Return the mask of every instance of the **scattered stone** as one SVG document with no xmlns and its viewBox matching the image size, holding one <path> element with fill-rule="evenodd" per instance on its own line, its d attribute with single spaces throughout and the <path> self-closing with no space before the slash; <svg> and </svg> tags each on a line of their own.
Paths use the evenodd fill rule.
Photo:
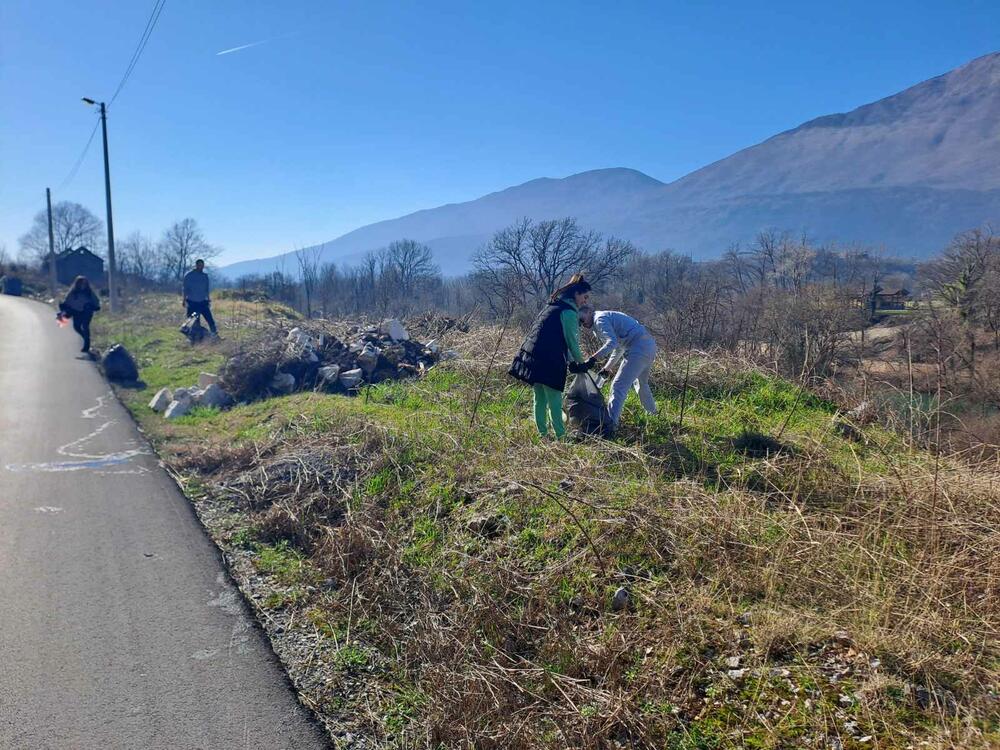
<svg viewBox="0 0 1000 750">
<path fill-rule="evenodd" d="M 216 374 L 201 372 L 198 377 L 198 387 L 202 389 L 206 388 L 211 385 L 216 383 L 220 383 L 220 377 Z"/>
<path fill-rule="evenodd" d="M 737 681 L 742 680 L 745 675 L 746 671 L 745 669 L 729 669 L 726 674 L 729 678 Z"/>
<path fill-rule="evenodd" d="M 334 382 L 338 380 L 341 370 L 340 365 L 330 365 L 319 368 L 318 373 L 318 378 L 321 383 Z"/>
<path fill-rule="evenodd" d="M 740 668 L 741 660 L 741 656 L 731 656 L 726 659 L 726 666 L 732 669 Z"/>
<path fill-rule="evenodd" d="M 106 377 L 110 380 L 120 382 L 133 382 L 138 380 L 139 374 L 137 366 L 131 354 L 120 344 L 114 344 L 105 354 L 102 360 L 102 364 Z"/>
<path fill-rule="evenodd" d="M 410 338 L 406 329 L 400 321 L 396 319 L 391 319 L 384 322 L 380 328 L 380 333 L 387 336 L 394 341 L 406 341 Z"/>
<path fill-rule="evenodd" d="M 358 364 L 365 373 L 370 375 L 374 371 L 378 361 L 380 350 L 369 342 L 358 355 L 357 360 Z"/>
<path fill-rule="evenodd" d="M 364 373 L 360 368 L 357 368 L 341 373 L 339 377 L 340 382 L 343 387 L 349 390 L 357 387 L 363 381 Z"/>
<path fill-rule="evenodd" d="M 149 408 L 158 413 L 165 411 L 170 404 L 174 399 L 170 390 L 166 388 L 161 388 L 155 395 L 149 403 Z"/>
<path fill-rule="evenodd" d="M 211 383 L 205 388 L 195 394 L 194 399 L 195 404 L 199 406 L 222 408 L 227 405 L 231 400 L 229 396 L 218 383 Z"/>
<path fill-rule="evenodd" d="M 192 399 L 187 398 L 179 400 L 174 400 L 169 404 L 164 413 L 164 417 L 169 420 L 183 416 L 189 413 L 193 407 Z"/>
<path fill-rule="evenodd" d="M 622 611 L 628 607 L 630 600 L 630 594 L 625 585 L 617 589 L 614 594 L 611 602 L 613 611 Z"/>
<path fill-rule="evenodd" d="M 278 372 L 272 379 L 269 386 L 271 390 L 280 393 L 291 393 L 295 386 L 295 377 L 288 373 L 282 373 Z"/>
</svg>

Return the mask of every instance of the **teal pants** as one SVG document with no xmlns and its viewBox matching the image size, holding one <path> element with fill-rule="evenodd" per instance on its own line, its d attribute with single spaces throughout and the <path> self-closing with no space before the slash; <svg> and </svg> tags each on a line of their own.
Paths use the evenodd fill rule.
<svg viewBox="0 0 1000 750">
<path fill-rule="evenodd" d="M 541 384 L 535 384 L 533 388 L 534 394 L 534 412 L 537 429 L 542 436 L 546 436 L 548 431 L 548 424 L 550 419 L 556 439 L 561 439 L 565 432 L 562 411 L 562 392 Z"/>
</svg>

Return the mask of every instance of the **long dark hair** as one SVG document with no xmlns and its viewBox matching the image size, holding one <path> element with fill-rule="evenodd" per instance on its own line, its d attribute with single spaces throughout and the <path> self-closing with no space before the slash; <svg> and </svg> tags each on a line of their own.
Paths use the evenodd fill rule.
<svg viewBox="0 0 1000 750">
<path fill-rule="evenodd" d="M 72 286 L 72 291 L 90 290 L 90 285 L 89 280 L 86 276 L 78 275 L 74 280 Z"/>
<path fill-rule="evenodd" d="M 550 297 L 550 301 L 554 302 L 561 298 L 591 291 L 591 287 L 590 283 L 586 281 L 582 273 L 577 273 L 572 276 L 568 283 L 555 290 Z"/>
</svg>

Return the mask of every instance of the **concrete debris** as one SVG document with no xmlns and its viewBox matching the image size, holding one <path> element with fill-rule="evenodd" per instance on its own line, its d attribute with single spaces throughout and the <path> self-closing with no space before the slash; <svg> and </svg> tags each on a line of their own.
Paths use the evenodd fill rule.
<svg viewBox="0 0 1000 750">
<path fill-rule="evenodd" d="M 149 408 L 158 413 L 165 411 L 173 400 L 173 395 L 170 390 L 166 388 L 161 388 L 155 395 L 149 403 Z"/>
<path fill-rule="evenodd" d="M 220 377 L 216 374 L 201 372 L 198 377 L 198 388 L 204 389 L 213 384 L 220 383 Z"/>
<path fill-rule="evenodd" d="M 287 331 L 259 342 L 229 360 L 222 370 L 221 386 L 236 400 L 243 402 L 307 389 L 333 393 L 354 392 L 363 384 L 418 377 L 445 358 L 458 357 L 453 353 L 442 355 L 442 348 L 434 341 L 426 344 L 414 339 L 400 320 L 387 319 L 380 325 L 350 326 L 342 339 L 305 321 Z"/>
<path fill-rule="evenodd" d="M 357 356 L 357 361 L 362 370 L 369 376 L 373 373 L 378 362 L 379 355 L 382 351 L 370 343 L 367 343 L 362 350 Z"/>
<path fill-rule="evenodd" d="M 320 367 L 318 371 L 318 376 L 320 383 L 335 382 L 338 380 L 341 370 L 340 365 L 327 365 L 329 366 Z"/>
<path fill-rule="evenodd" d="M 172 401 L 164 412 L 164 417 L 169 420 L 184 416 L 190 412 L 194 404 L 190 398 L 182 398 L 184 399 Z"/>
<path fill-rule="evenodd" d="M 380 328 L 380 333 L 387 336 L 394 341 L 406 341 L 410 339 L 409 334 L 406 329 L 400 321 L 396 319 L 392 319 L 384 321 Z"/>
<path fill-rule="evenodd" d="M 207 407 L 223 408 L 229 403 L 231 399 L 218 383 L 211 383 L 205 388 L 195 393 L 193 399 L 196 405 Z"/>
<path fill-rule="evenodd" d="M 346 389 L 351 390 L 361 384 L 364 378 L 364 371 L 358 368 L 341 373 L 339 377 L 340 384 Z"/>
</svg>

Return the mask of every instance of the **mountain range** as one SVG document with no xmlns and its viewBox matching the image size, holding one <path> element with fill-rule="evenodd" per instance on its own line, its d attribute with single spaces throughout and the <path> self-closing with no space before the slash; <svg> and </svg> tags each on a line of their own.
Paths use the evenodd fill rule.
<svg viewBox="0 0 1000 750">
<path fill-rule="evenodd" d="M 819 117 L 666 184 L 636 170 L 623 168 L 592 170 L 560 179 L 540 178 L 463 203 L 449 204 L 362 227 L 321 245 L 323 262 L 355 264 L 366 252 L 405 237 L 429 244 L 446 275 L 468 271 L 472 254 L 497 230 L 521 218 L 545 219 L 575 216 L 583 227 L 626 238 L 645 250 L 671 249 L 699 259 L 716 257 L 733 244 L 750 242 L 760 231 L 772 228 L 805 235 L 817 242 L 877 246 L 902 256 L 921 258 L 939 250 L 958 232 L 992 222 L 1000 225 L 1000 53 L 993 53 L 888 97 L 849 112 Z M 228 278 L 296 267 L 293 252 L 273 257 L 236 263 L 220 269 Z"/>
</svg>

